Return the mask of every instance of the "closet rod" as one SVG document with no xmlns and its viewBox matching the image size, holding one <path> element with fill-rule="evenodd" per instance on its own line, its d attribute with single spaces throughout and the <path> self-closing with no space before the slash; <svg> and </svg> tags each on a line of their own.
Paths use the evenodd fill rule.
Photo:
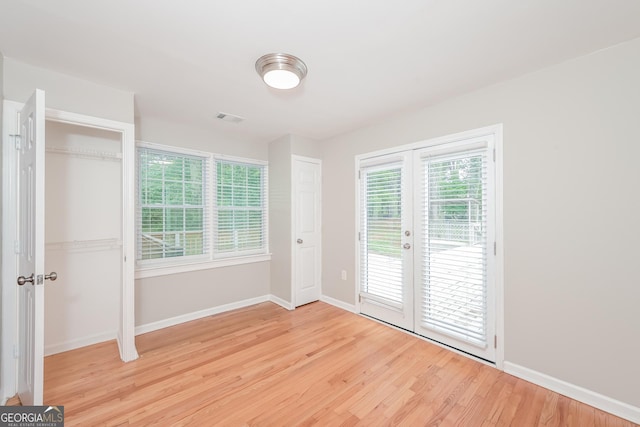
<svg viewBox="0 0 640 427">
<path fill-rule="evenodd" d="M 47 250 L 64 250 L 68 251 L 81 250 L 108 250 L 117 249 L 122 247 L 122 240 L 116 238 L 112 239 L 79 240 L 56 242 L 50 242 L 45 244 Z"/>
<path fill-rule="evenodd" d="M 122 157 L 122 153 L 112 152 L 107 152 L 95 150 L 61 147 L 46 147 L 46 152 L 57 154 L 71 155 L 72 156 L 81 158 L 96 159 L 115 161 L 121 161 Z"/>
</svg>

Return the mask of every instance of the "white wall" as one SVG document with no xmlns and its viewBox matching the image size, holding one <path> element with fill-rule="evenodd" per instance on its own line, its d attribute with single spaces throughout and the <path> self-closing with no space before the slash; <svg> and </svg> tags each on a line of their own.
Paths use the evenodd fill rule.
<svg viewBox="0 0 640 427">
<path fill-rule="evenodd" d="M 322 155 L 322 145 L 317 141 L 312 139 L 306 138 L 296 135 L 291 135 L 291 150 L 292 154 L 302 156 L 314 158 L 321 159 Z"/>
<path fill-rule="evenodd" d="M 44 90 L 46 106 L 50 108 L 129 123 L 134 123 L 134 114 L 133 93 L 120 90 L 97 84 L 60 73 L 26 64 L 10 58 L 4 58 L 4 98 L 19 102 L 25 102 L 31 95 L 36 88 Z"/>
<path fill-rule="evenodd" d="M 136 116 L 136 139 L 148 142 L 163 144 L 215 153 L 261 160 L 268 160 L 268 145 L 264 143 L 251 143 L 212 129 L 199 127 L 188 124 L 174 123 L 170 118 L 142 117 Z M 242 126 L 242 124 L 224 123 L 229 126 Z M 212 115 L 212 121 L 217 119 Z"/>
<path fill-rule="evenodd" d="M 269 295 L 269 262 L 260 262 L 237 266 L 203 270 L 136 280 L 136 326 L 144 326 L 169 319 L 183 317 L 193 313 L 209 309 Z"/>
<path fill-rule="evenodd" d="M 269 225 L 270 249 L 272 253 L 271 268 L 271 294 L 289 303 L 293 301 L 292 297 L 291 256 L 291 157 L 291 135 L 286 135 L 269 143 Z"/>
<path fill-rule="evenodd" d="M 136 326 L 141 326 L 236 302 L 269 295 L 270 291 L 270 262 L 253 263 L 136 280 Z M 171 121 L 145 117 L 138 117 L 136 125 L 136 138 L 144 141 L 260 160 L 268 160 L 268 144 L 254 144 L 232 138 L 211 130 L 173 123 Z"/>
<path fill-rule="evenodd" d="M 584 388 L 639 408 L 638 383 L 640 379 L 640 333 L 638 269 L 640 230 L 637 224 L 640 201 L 638 196 L 640 145 L 640 38 L 630 42 L 502 83 L 323 142 L 323 202 L 323 293 L 353 305 L 356 283 L 340 281 L 340 270 L 346 269 L 350 278 L 355 277 L 355 196 L 354 155 L 499 123 L 504 123 L 505 360 L 509 362 Z"/>
</svg>

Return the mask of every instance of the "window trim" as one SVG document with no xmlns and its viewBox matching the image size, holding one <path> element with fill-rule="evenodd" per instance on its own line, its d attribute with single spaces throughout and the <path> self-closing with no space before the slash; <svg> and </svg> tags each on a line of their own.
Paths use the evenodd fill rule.
<svg viewBox="0 0 640 427">
<path fill-rule="evenodd" d="M 268 165 L 268 161 L 227 155 L 137 140 L 136 149 L 145 148 L 169 152 L 179 155 L 192 156 L 205 158 L 210 173 L 205 183 L 208 187 L 206 204 L 209 208 L 206 220 L 210 230 L 208 238 L 209 247 L 207 254 L 147 260 L 135 260 L 135 278 L 138 279 L 210 269 L 260 262 L 270 261 L 271 257 L 269 246 Z M 265 167 L 265 177 L 266 181 L 263 187 L 265 204 L 264 212 L 265 228 L 265 248 L 259 251 L 255 250 L 238 252 L 216 253 L 214 245 L 214 234 L 216 229 L 215 218 L 216 189 L 217 181 L 216 160 L 235 162 Z M 136 180 L 139 180 L 139 170 L 136 168 Z M 138 206 L 138 192 L 134 203 Z M 138 229 L 136 228 L 135 233 L 137 242 Z"/>
<path fill-rule="evenodd" d="M 135 278 L 140 279 L 175 274 L 183 273 L 202 270 L 219 268 L 245 264 L 269 261 L 271 260 L 271 252 L 265 254 L 229 257 L 221 259 L 194 261 L 183 263 L 174 263 L 170 265 L 162 264 L 146 265 L 142 267 L 138 266 L 136 269 Z"/>
</svg>

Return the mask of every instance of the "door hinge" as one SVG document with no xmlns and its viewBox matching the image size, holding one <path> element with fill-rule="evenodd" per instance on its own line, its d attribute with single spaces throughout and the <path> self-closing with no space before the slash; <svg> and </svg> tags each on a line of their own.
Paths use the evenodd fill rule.
<svg viewBox="0 0 640 427">
<path fill-rule="evenodd" d="M 358 297 L 358 302 L 361 303 L 362 301 L 362 295 L 359 294 Z"/>
<path fill-rule="evenodd" d="M 361 232 L 358 232 L 358 241 L 361 241 Z"/>
<path fill-rule="evenodd" d="M 13 134 L 9 136 L 14 139 L 15 150 L 19 150 L 21 149 L 21 135 L 19 134 Z"/>
<path fill-rule="evenodd" d="M 21 252 L 21 247 L 20 242 L 19 240 L 15 240 L 14 243 L 14 251 L 16 254 L 20 254 Z"/>
<path fill-rule="evenodd" d="M 494 242 L 493 248 L 494 254 L 495 255 L 497 255 L 497 242 Z"/>
<path fill-rule="evenodd" d="M 497 348 L 497 335 L 494 335 L 494 348 Z"/>
<path fill-rule="evenodd" d="M 493 152 L 493 162 L 497 161 L 496 160 L 496 150 L 494 147 Z"/>
<path fill-rule="evenodd" d="M 358 179 L 361 179 L 361 170 L 358 170 Z"/>
<path fill-rule="evenodd" d="M 20 353 L 19 348 L 17 344 L 14 344 L 13 347 L 13 355 L 14 359 L 19 359 L 20 355 Z"/>
</svg>

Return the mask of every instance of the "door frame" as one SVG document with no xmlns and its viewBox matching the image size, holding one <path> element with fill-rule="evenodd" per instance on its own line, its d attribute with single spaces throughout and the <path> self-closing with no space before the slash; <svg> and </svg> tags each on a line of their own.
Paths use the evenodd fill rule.
<svg viewBox="0 0 640 427">
<path fill-rule="evenodd" d="M 396 153 L 441 145 L 490 135 L 494 137 L 495 175 L 495 240 L 496 244 L 495 267 L 495 303 L 496 357 L 495 364 L 487 362 L 463 352 L 416 334 L 410 334 L 460 354 L 490 365 L 502 370 L 504 369 L 504 343 L 505 339 L 504 330 L 504 237 L 503 226 L 504 222 L 503 209 L 503 125 L 501 123 L 484 127 L 407 144 L 367 153 L 356 155 L 354 159 L 355 184 L 355 233 L 354 237 L 355 255 L 355 277 L 354 290 L 355 312 L 361 314 L 361 306 L 359 298 L 361 274 L 359 232 L 361 228 L 360 220 L 361 198 L 361 187 L 358 177 L 361 162 Z M 403 330 L 392 325 L 388 325 L 397 329 Z"/>
<path fill-rule="evenodd" d="M 318 165 L 320 174 L 320 184 L 319 195 L 320 201 L 318 222 L 322 225 L 322 160 L 320 159 L 297 155 L 291 155 L 291 240 L 291 305 L 292 309 L 296 309 L 296 266 L 297 262 L 296 255 L 296 214 L 296 184 L 293 178 L 294 162 L 299 161 L 313 163 Z M 321 232 L 318 241 L 319 258 L 320 290 L 320 298 L 322 298 L 322 234 Z"/>
<path fill-rule="evenodd" d="M 0 398 L 2 402 L 16 393 L 17 361 L 15 347 L 17 343 L 17 290 L 15 282 L 17 275 L 17 258 L 14 248 L 17 226 L 17 163 L 18 157 L 13 135 L 18 133 L 18 113 L 24 104 L 8 100 L 3 100 L 2 197 L 2 348 L 0 370 Z M 134 316 L 135 304 L 135 147 L 134 124 L 121 122 L 54 109 L 46 108 L 45 121 L 49 121 L 115 132 L 121 134 L 122 148 L 122 270 L 120 323 L 117 334 L 117 341 L 121 359 L 126 362 L 138 359 L 135 343 L 135 320 Z"/>
</svg>

